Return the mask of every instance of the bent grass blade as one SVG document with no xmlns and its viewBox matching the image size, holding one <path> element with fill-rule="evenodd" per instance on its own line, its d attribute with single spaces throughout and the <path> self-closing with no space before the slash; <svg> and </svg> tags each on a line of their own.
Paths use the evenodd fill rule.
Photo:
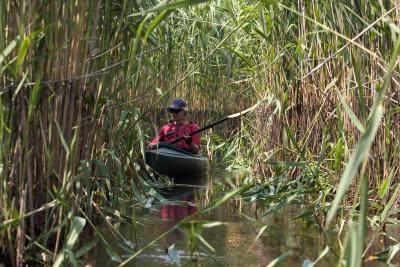
<svg viewBox="0 0 400 267">
<path fill-rule="evenodd" d="M 326 229 L 328 228 L 336 213 L 340 203 L 345 195 L 355 176 L 361 163 L 366 159 L 369 154 L 370 148 L 374 139 L 381 121 L 383 114 L 383 106 L 379 105 L 376 110 L 372 115 L 372 117 L 359 143 L 348 162 L 345 169 L 340 181 L 336 195 L 332 206 L 328 213 L 325 228 Z"/>
</svg>

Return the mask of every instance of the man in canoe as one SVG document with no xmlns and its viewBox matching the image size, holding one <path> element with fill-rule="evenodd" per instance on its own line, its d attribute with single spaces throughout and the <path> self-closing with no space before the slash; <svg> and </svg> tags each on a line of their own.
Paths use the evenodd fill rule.
<svg viewBox="0 0 400 267">
<path fill-rule="evenodd" d="M 188 110 L 186 101 L 181 98 L 174 99 L 169 107 L 167 107 L 167 111 L 172 114 L 172 120 L 162 127 L 159 132 L 157 136 L 148 144 L 147 149 L 151 150 L 156 149 L 160 142 L 169 143 L 179 138 L 184 137 L 182 140 L 174 144 L 182 149 L 195 154 L 199 154 L 200 135 L 196 134 L 190 137 L 189 134 L 199 129 L 198 125 L 188 120 L 187 115 Z"/>
</svg>

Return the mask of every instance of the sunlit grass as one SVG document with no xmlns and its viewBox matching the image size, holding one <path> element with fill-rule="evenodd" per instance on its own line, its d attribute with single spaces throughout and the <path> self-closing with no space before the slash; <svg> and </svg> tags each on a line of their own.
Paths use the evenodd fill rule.
<svg viewBox="0 0 400 267">
<path fill-rule="evenodd" d="M 97 229 L 90 220 L 97 216 L 104 217 L 99 206 L 108 206 L 117 209 L 118 200 L 125 199 L 143 205 L 150 198 L 161 199 L 146 176 L 141 156 L 148 138 L 153 135 L 154 112 L 163 109 L 173 96 L 184 96 L 205 124 L 247 108 L 263 98 L 269 101 L 242 118 L 233 132 L 211 135 L 204 147 L 220 167 L 252 169 L 254 176 L 251 181 L 261 188 L 256 196 L 264 206 L 274 203 L 268 211 L 272 213 L 297 198 L 305 198 L 315 206 L 313 214 L 325 214 L 325 228 L 336 222 L 337 214 L 351 222 L 341 260 L 358 266 L 364 245 L 356 242 L 366 231 L 368 220 L 375 215 L 379 218 L 376 222 L 381 228 L 396 216 L 399 186 L 399 103 L 397 62 L 399 45 L 397 18 L 398 7 L 375 0 L 350 6 L 347 2 L 301 1 L 268 1 L 264 2 L 224 1 L 215 2 L 193 1 L 161 2 L 156 6 L 149 2 L 82 1 L 74 2 L 28 2 L 20 5 L 11 1 L 2 1 L 0 5 L 0 131 L 0 247 L 12 266 L 22 265 L 26 254 L 47 256 L 37 261 L 75 264 L 92 243 L 79 249 L 74 245 L 78 243 L 72 232 L 80 232 L 84 225 Z M 273 194 L 262 189 L 271 180 L 275 181 Z M 109 245 L 103 241 L 111 258 L 121 261 Z M 73 257 L 65 251 L 74 251 Z"/>
</svg>

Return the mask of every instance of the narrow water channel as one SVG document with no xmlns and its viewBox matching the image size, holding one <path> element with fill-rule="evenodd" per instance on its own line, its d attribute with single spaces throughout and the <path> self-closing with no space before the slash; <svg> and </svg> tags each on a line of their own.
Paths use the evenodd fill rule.
<svg viewBox="0 0 400 267">
<path fill-rule="evenodd" d="M 233 198 L 217 208 L 195 219 L 221 223 L 213 227 L 197 229 L 195 233 L 208 243 L 209 247 L 196 238 L 198 246 L 195 253 L 191 256 L 190 249 L 190 229 L 179 228 L 174 230 L 129 262 L 126 266 L 266 266 L 284 253 L 289 254 L 278 266 L 302 266 L 304 262 L 316 260 L 325 247 L 328 239 L 331 246 L 337 244 L 337 232 L 327 233 L 323 236 L 316 226 L 294 218 L 303 212 L 305 206 L 298 204 L 290 205 L 275 213 L 258 219 L 261 225 L 257 225 L 248 218 L 257 218 L 257 208 L 255 204 L 246 202 L 237 198 Z M 146 208 L 136 208 L 134 213 L 138 220 L 137 224 L 127 223 L 114 224 L 128 241 L 125 245 L 133 247 L 137 250 L 142 248 L 176 225 L 181 220 L 191 215 L 242 182 L 244 174 L 217 170 L 209 177 L 197 181 L 194 187 L 181 186 L 177 188 L 164 190 L 164 195 L 169 201 L 164 203 L 154 203 Z M 99 244 L 86 256 L 87 266 L 118 266 L 117 262 L 112 261 L 104 246 Z M 100 227 L 101 231 L 123 262 L 132 255 L 132 251 L 123 248 L 123 244 L 117 243 L 106 227 Z M 331 251 L 315 266 L 336 266 L 338 258 Z M 364 266 L 388 266 L 382 263 L 375 262 Z M 262 224 L 266 226 L 261 235 Z"/>
</svg>

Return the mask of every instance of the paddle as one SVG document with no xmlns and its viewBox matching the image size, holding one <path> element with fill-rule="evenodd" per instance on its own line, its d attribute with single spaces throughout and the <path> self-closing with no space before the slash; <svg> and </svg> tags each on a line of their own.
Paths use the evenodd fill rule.
<svg viewBox="0 0 400 267">
<path fill-rule="evenodd" d="M 263 100 L 256 103 L 256 104 L 249 108 L 243 111 L 230 115 L 219 120 L 213 123 L 203 127 L 199 129 L 188 134 L 190 136 L 192 136 L 198 133 L 210 128 L 223 122 L 229 119 L 230 119 L 241 116 L 250 111 L 253 110 L 259 106 L 263 101 Z M 169 144 L 173 144 L 185 139 L 185 137 L 181 137 L 177 139 L 169 143 Z"/>
</svg>

